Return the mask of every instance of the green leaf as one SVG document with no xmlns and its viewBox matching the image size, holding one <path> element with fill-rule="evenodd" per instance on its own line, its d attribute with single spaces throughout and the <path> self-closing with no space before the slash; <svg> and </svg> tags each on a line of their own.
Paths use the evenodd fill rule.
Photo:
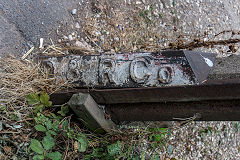
<svg viewBox="0 0 240 160">
<path fill-rule="evenodd" d="M 34 139 L 31 140 L 30 148 L 35 152 L 39 154 L 43 154 L 44 151 L 42 146 L 40 142 L 38 140 Z"/>
<path fill-rule="evenodd" d="M 46 126 L 48 130 L 52 129 L 52 124 L 51 120 L 47 119 L 45 123 Z"/>
<path fill-rule="evenodd" d="M 88 142 L 86 136 L 84 135 L 78 135 L 78 139 L 79 149 L 78 147 L 79 152 L 85 152 L 86 151 L 88 146 Z"/>
<path fill-rule="evenodd" d="M 68 120 L 64 120 L 62 123 L 62 129 L 64 130 L 68 130 L 68 126 L 69 126 Z"/>
<path fill-rule="evenodd" d="M 40 111 L 41 113 L 45 107 L 43 104 L 41 104 L 37 105 L 34 109 L 34 113 L 36 113 Z"/>
<path fill-rule="evenodd" d="M 165 133 L 169 130 L 166 128 L 148 128 L 149 131 L 154 132 L 160 132 Z"/>
<path fill-rule="evenodd" d="M 46 132 L 47 131 L 45 127 L 42 125 L 35 125 L 35 129 L 38 131 L 42 132 Z"/>
<path fill-rule="evenodd" d="M 44 160 L 44 156 L 42 155 L 35 155 L 33 158 L 33 160 Z"/>
<path fill-rule="evenodd" d="M 3 105 L 0 105 L 0 111 L 5 111 L 7 107 Z"/>
<path fill-rule="evenodd" d="M 49 150 L 55 145 L 54 139 L 50 136 L 48 135 L 49 136 L 45 136 L 42 141 L 42 142 L 44 149 Z"/>
<path fill-rule="evenodd" d="M 57 133 L 51 130 L 48 130 L 46 133 L 46 135 L 50 135 L 49 136 L 53 135 L 57 135 Z"/>
<path fill-rule="evenodd" d="M 11 120 L 16 121 L 20 120 L 19 119 L 19 118 L 15 113 L 11 113 L 8 118 Z"/>
<path fill-rule="evenodd" d="M 34 93 L 32 93 L 28 95 L 27 94 L 26 99 L 30 105 L 33 105 L 41 103 L 40 102 L 40 100 L 38 94 Z"/>
<path fill-rule="evenodd" d="M 134 156 L 134 158 L 133 156 L 131 160 L 139 160 L 139 157 L 138 156 Z"/>
<path fill-rule="evenodd" d="M 156 143 L 152 143 L 151 146 L 154 150 L 157 148 L 157 143 L 155 142 Z M 160 146 L 160 145 L 159 144 L 159 146 Z"/>
<path fill-rule="evenodd" d="M 107 150 L 109 155 L 112 156 L 119 154 L 121 150 L 121 145 L 119 141 L 117 143 L 113 144 L 107 146 Z"/>
<path fill-rule="evenodd" d="M 50 116 L 55 119 L 58 117 L 53 113 L 50 113 Z"/>
<path fill-rule="evenodd" d="M 108 153 L 105 153 L 103 148 L 93 148 L 93 152 L 91 153 L 90 157 L 97 158 L 101 159 L 102 157 L 106 157 L 106 154 Z"/>
<path fill-rule="evenodd" d="M 56 113 L 60 114 L 62 116 L 66 116 L 66 115 L 69 111 L 69 110 L 68 106 L 63 106 L 65 105 L 61 106 L 61 110 Z"/>
<path fill-rule="evenodd" d="M 164 135 L 161 134 L 157 134 L 153 136 L 154 141 L 158 142 L 162 140 L 163 137 L 164 139 Z"/>
<path fill-rule="evenodd" d="M 145 160 L 146 159 L 145 156 L 146 158 L 145 154 L 146 155 L 145 151 L 142 151 L 141 155 L 140 156 L 141 160 Z"/>
<path fill-rule="evenodd" d="M 160 157 L 158 155 L 154 155 L 153 160 L 160 160 Z"/>
<path fill-rule="evenodd" d="M 52 102 L 48 100 L 50 99 L 49 95 L 44 92 L 41 92 L 40 95 L 40 102 L 47 107 L 51 106 L 52 104 Z"/>
<path fill-rule="evenodd" d="M 52 153 L 47 153 L 46 155 L 49 159 L 54 160 L 61 160 L 62 154 L 58 152 L 50 152 Z"/>
<path fill-rule="evenodd" d="M 73 129 L 71 127 L 67 133 L 68 138 L 73 139 L 75 134 Z M 65 133 L 65 132 L 64 131 L 64 133 Z"/>
<path fill-rule="evenodd" d="M 57 132 L 59 131 L 59 126 L 60 122 L 57 120 L 55 120 L 52 124 L 52 129 Z"/>
</svg>

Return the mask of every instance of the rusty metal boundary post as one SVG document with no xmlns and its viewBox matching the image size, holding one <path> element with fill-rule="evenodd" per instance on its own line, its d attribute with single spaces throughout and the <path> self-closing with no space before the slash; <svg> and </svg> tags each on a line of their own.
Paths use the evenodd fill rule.
<svg viewBox="0 0 240 160">
<path fill-rule="evenodd" d="M 206 81 L 208 74 L 214 63 L 215 55 L 207 53 L 186 51 L 162 51 L 164 52 L 146 53 L 138 53 L 107 55 L 89 55 L 83 56 L 75 55 L 71 55 L 64 57 L 45 57 L 41 58 L 43 65 L 48 66 L 59 80 L 65 81 L 74 86 L 75 89 L 59 92 L 50 96 L 53 102 L 57 104 L 66 103 L 71 98 L 72 94 L 81 92 L 90 94 L 98 104 L 102 104 L 106 106 L 106 110 L 116 122 L 126 120 L 174 120 L 173 118 L 181 118 L 191 116 L 199 112 L 201 116 L 199 120 L 239 120 L 240 116 L 238 102 L 240 95 L 239 87 L 240 85 L 239 80 L 234 80 L 223 82 L 217 80 L 214 82 Z"/>
<path fill-rule="evenodd" d="M 115 88 L 135 88 L 158 87 L 178 86 L 195 85 L 200 84 L 205 81 L 211 68 L 213 67 L 216 55 L 208 53 L 185 51 L 161 51 L 163 52 L 145 53 L 130 53 L 126 54 L 102 55 L 87 55 L 83 56 L 79 55 L 71 55 L 59 57 L 41 57 L 42 64 L 50 68 L 50 69 L 58 80 L 67 82 L 73 86 L 79 88 L 104 88 L 108 89 Z"/>
</svg>

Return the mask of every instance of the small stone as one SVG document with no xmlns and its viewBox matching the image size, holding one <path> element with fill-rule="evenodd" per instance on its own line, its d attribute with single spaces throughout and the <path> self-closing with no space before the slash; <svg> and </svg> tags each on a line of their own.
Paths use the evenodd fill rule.
<svg viewBox="0 0 240 160">
<path fill-rule="evenodd" d="M 118 26 L 118 28 L 122 31 L 123 31 L 123 27 L 120 23 Z"/>
<path fill-rule="evenodd" d="M 103 43 L 105 39 L 103 34 L 101 37 L 100 35 L 100 39 Z"/>
<path fill-rule="evenodd" d="M 45 39 L 41 38 L 40 39 L 40 43 L 39 47 L 40 49 L 43 48 L 43 40 Z"/>
<path fill-rule="evenodd" d="M 77 11 L 77 9 L 73 9 L 71 13 L 73 14 L 71 15 L 76 15 Z"/>
<path fill-rule="evenodd" d="M 95 34 L 96 36 L 100 36 L 101 34 L 101 32 L 100 31 L 96 31 Z"/>
<path fill-rule="evenodd" d="M 137 6 L 138 4 L 142 4 L 142 2 L 138 1 L 136 1 Z"/>
<path fill-rule="evenodd" d="M 169 145 L 167 150 L 168 154 L 172 154 L 173 152 L 173 146 L 171 145 Z"/>
<path fill-rule="evenodd" d="M 68 43 L 66 43 L 66 46 L 70 46 L 70 44 Z"/>
<path fill-rule="evenodd" d="M 73 40 L 73 36 L 71 35 L 69 35 L 68 38 L 71 42 Z"/>
<path fill-rule="evenodd" d="M 75 28 L 80 29 L 80 24 L 78 22 L 75 24 Z"/>
<path fill-rule="evenodd" d="M 68 37 L 64 35 L 63 37 L 66 41 L 68 38 Z"/>
<path fill-rule="evenodd" d="M 76 46 L 89 51 L 93 51 L 94 49 L 87 43 L 85 42 L 87 41 L 76 41 L 75 46 L 76 44 Z"/>
<path fill-rule="evenodd" d="M 63 40 L 59 39 L 58 42 L 61 43 L 62 41 Z"/>
<path fill-rule="evenodd" d="M 115 42 L 116 41 L 119 41 L 119 37 L 114 37 Z"/>
</svg>

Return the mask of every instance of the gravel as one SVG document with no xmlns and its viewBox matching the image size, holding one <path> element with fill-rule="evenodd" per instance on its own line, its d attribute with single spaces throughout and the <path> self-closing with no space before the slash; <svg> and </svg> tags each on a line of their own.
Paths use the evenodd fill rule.
<svg viewBox="0 0 240 160">
<path fill-rule="evenodd" d="M 172 145 L 173 149 L 172 154 L 168 154 L 167 149 L 163 153 L 165 157 L 190 160 L 193 159 L 225 159 L 225 160 L 229 159 L 233 160 L 240 159 L 240 137 L 239 122 L 225 122 L 221 121 L 211 122 L 199 122 L 193 122 L 172 132 L 172 135 L 170 136 L 169 141 L 166 148 L 167 148 Z M 172 125 L 176 125 L 174 121 Z"/>
<path fill-rule="evenodd" d="M 124 3 L 117 1 L 106 2 L 102 0 L 95 3 L 91 3 L 87 1 L 82 1 L 85 3 L 79 3 L 78 9 L 73 9 L 71 13 L 75 15 L 73 18 L 76 23 L 75 27 L 80 38 L 80 39 L 89 40 L 90 45 L 94 47 L 96 52 L 100 52 L 114 48 L 116 52 L 139 51 L 153 51 L 168 48 L 171 44 L 175 44 L 182 42 L 185 44 L 195 41 L 214 41 L 240 38 L 239 26 L 240 22 L 240 1 L 236 0 L 231 1 L 219 0 L 194 0 L 190 1 L 182 0 L 155 0 L 145 1 L 125 0 Z M 217 53 L 218 57 L 225 57 L 234 54 L 239 54 L 239 44 L 233 45 L 227 44 L 193 48 L 193 50 L 201 50 L 201 51 Z M 142 42 L 132 40 L 119 37 L 122 34 L 141 34 Z M 144 18 L 152 22 L 147 26 L 143 26 L 146 28 L 139 29 L 138 25 L 144 21 Z M 91 40 L 85 35 L 86 29 L 85 25 L 90 25 L 92 30 L 87 30 L 89 32 Z M 136 21 L 134 16 L 139 16 L 142 11 L 143 15 L 143 19 L 138 19 Z M 136 44 L 131 46 L 123 46 L 124 42 Z M 126 32 L 126 28 L 130 28 L 133 31 Z M 100 46 L 93 45 L 92 40 Z M 73 40 L 71 39 L 66 43 L 75 44 L 70 42 L 68 42 Z M 81 13 L 77 13 L 77 10 L 81 10 Z M 101 46 L 102 50 L 98 50 Z M 118 27 L 113 27 L 114 24 Z M 145 45 L 149 46 L 144 48 Z"/>
</svg>

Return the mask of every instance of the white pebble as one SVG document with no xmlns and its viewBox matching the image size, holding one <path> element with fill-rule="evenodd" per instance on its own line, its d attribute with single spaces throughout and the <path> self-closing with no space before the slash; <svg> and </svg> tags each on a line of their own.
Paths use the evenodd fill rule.
<svg viewBox="0 0 240 160">
<path fill-rule="evenodd" d="M 63 37 L 66 41 L 68 38 L 68 37 L 64 35 Z"/>
<path fill-rule="evenodd" d="M 139 4 L 143 4 L 139 1 L 136 1 L 137 6 Z"/>
<path fill-rule="evenodd" d="M 116 41 L 119 41 L 119 37 L 114 37 L 115 42 Z"/>
<path fill-rule="evenodd" d="M 40 38 L 40 46 L 39 47 L 40 49 L 43 48 L 43 38 Z"/>
<path fill-rule="evenodd" d="M 80 28 L 80 24 L 78 22 L 75 24 L 75 28 L 79 29 Z"/>
<path fill-rule="evenodd" d="M 68 38 L 71 42 L 73 40 L 73 36 L 71 35 L 69 35 Z"/>
<path fill-rule="evenodd" d="M 72 15 L 76 15 L 77 11 L 77 9 L 73 9 L 72 11 Z"/>
</svg>

